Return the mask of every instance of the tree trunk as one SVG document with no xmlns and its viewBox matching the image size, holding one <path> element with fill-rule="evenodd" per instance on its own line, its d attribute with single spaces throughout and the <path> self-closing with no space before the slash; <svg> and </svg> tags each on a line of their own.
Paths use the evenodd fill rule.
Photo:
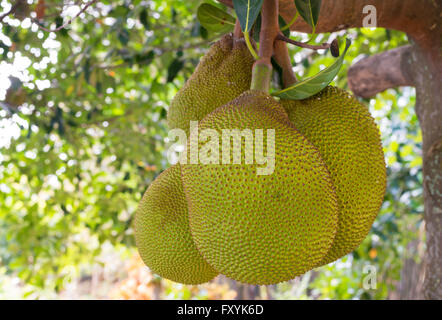
<svg viewBox="0 0 442 320">
<path fill-rule="evenodd" d="M 423 160 L 423 182 L 425 211 L 424 218 L 426 229 L 426 254 L 424 260 L 424 282 L 423 286 L 418 285 L 419 277 L 403 272 L 403 276 L 409 277 L 408 281 L 414 284 L 416 288 L 422 287 L 423 292 L 416 292 L 415 298 L 424 297 L 428 299 L 442 299 L 442 93 L 441 89 L 442 77 L 442 41 L 429 32 L 426 37 L 410 35 L 412 45 L 399 48 L 376 55 L 362 60 L 351 67 L 348 74 L 350 87 L 355 94 L 367 98 L 388 88 L 403 85 L 411 85 L 415 87 L 417 96 L 415 109 L 417 114 L 422 132 L 423 140 L 422 156 Z"/>
<path fill-rule="evenodd" d="M 425 265 L 424 296 L 428 299 L 442 299 L 442 93 L 441 89 L 442 75 L 441 41 L 432 42 L 435 51 L 425 51 L 420 47 L 416 45 L 409 63 L 410 68 L 415 78 L 415 84 L 417 97 L 416 104 L 416 110 L 423 136 L 423 147 L 422 151 L 423 161 L 423 180 L 425 211 L 424 217 L 426 229 L 426 250 Z"/>
</svg>

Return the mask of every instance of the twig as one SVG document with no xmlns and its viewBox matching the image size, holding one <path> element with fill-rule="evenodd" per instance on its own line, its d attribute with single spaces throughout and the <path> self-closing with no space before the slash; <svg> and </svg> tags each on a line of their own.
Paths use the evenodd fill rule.
<svg viewBox="0 0 442 320">
<path fill-rule="evenodd" d="M 378 93 L 390 88 L 394 88 L 400 86 L 416 86 L 415 80 L 406 67 L 406 61 L 410 58 L 413 49 L 411 45 L 406 45 L 367 57 L 354 64 L 349 68 L 347 76 L 349 88 L 359 97 L 368 98 L 373 97 Z"/>
<path fill-rule="evenodd" d="M 40 25 L 39 21 L 37 19 L 33 18 L 32 17 L 32 21 L 36 23 L 39 28 L 45 31 L 50 32 L 55 32 L 59 31 L 64 28 L 68 25 L 72 23 L 72 21 L 78 17 L 81 14 L 89 7 L 98 1 L 99 0 L 93 0 L 89 2 L 75 15 L 75 16 L 62 25 L 54 29 L 48 29 Z"/>
<path fill-rule="evenodd" d="M 278 0 L 264 0 L 262 5 L 261 16 L 260 44 L 259 49 L 259 58 L 253 66 L 252 73 L 251 89 L 260 91 L 269 92 L 272 69 L 271 58 L 274 51 L 274 43 L 279 31 L 278 16 Z"/>
<path fill-rule="evenodd" d="M 297 46 L 299 47 L 311 49 L 316 50 L 325 49 L 329 49 L 331 45 L 332 44 L 326 43 L 321 44 L 323 45 L 311 45 L 306 43 L 293 40 L 287 37 L 282 34 L 278 34 L 276 38 L 276 40 L 280 40 Z"/>
<path fill-rule="evenodd" d="M 242 32 L 240 24 L 239 19 L 237 19 L 235 24 L 234 33 L 234 39 L 237 40 L 244 37 L 243 32 Z"/>
<path fill-rule="evenodd" d="M 0 16 L 0 22 L 7 16 L 11 14 L 12 13 L 14 13 L 17 8 L 20 4 L 20 2 L 18 1 L 13 5 L 12 5 L 9 11 L 5 13 Z"/>
</svg>

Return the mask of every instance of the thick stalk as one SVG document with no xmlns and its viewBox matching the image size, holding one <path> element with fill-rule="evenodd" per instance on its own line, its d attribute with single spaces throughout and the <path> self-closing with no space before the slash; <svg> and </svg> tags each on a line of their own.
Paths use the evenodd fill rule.
<svg viewBox="0 0 442 320">
<path fill-rule="evenodd" d="M 293 84 L 297 82 L 297 80 L 292 68 L 291 60 L 289 54 L 288 48 L 286 43 L 282 41 L 275 41 L 274 50 L 274 59 L 282 69 L 282 78 L 284 87 L 288 87 Z"/>
<path fill-rule="evenodd" d="M 272 71 L 271 59 L 274 49 L 274 43 L 279 31 L 278 16 L 278 0 L 264 0 L 261 13 L 261 26 L 260 35 L 259 58 L 255 63 L 253 67 L 251 89 L 254 90 L 261 90 L 267 92 L 269 91 Z"/>
</svg>

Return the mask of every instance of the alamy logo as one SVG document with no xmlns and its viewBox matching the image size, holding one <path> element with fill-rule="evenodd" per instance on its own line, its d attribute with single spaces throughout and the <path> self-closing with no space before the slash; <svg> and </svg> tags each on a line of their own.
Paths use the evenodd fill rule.
<svg viewBox="0 0 442 320">
<path fill-rule="evenodd" d="M 266 130 L 260 129 L 250 130 L 252 129 L 225 129 L 221 130 L 221 138 L 218 131 L 213 129 L 205 129 L 200 131 L 198 127 L 198 121 L 190 121 L 190 133 L 189 142 L 187 145 L 187 136 L 184 130 L 178 129 L 170 130 L 168 136 L 169 141 L 177 141 L 168 148 L 167 155 L 168 161 L 172 164 L 178 162 L 181 164 L 217 164 L 221 165 L 234 164 L 244 164 L 248 165 L 257 164 L 257 175 L 269 175 L 274 172 L 275 164 L 275 129 L 269 129 Z M 265 131 L 266 142 L 264 145 L 264 132 Z M 176 152 L 180 153 L 179 157 L 176 156 Z M 189 150 L 186 149 L 188 144 Z"/>
<path fill-rule="evenodd" d="M 367 274 L 363 279 L 363 283 L 362 285 L 365 290 L 369 290 L 371 289 L 375 290 L 377 287 L 377 271 L 375 266 L 371 265 L 365 265 L 363 268 L 363 274 Z"/>
<path fill-rule="evenodd" d="M 363 14 L 368 14 L 363 18 L 362 25 L 363 27 L 368 28 L 373 28 L 377 27 L 377 11 L 375 6 L 373 5 L 367 5 L 363 7 Z"/>
</svg>

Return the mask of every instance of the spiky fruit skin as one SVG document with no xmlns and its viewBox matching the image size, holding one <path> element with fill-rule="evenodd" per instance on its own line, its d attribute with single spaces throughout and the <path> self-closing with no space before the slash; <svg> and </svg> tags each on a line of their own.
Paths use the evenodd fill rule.
<svg viewBox="0 0 442 320">
<path fill-rule="evenodd" d="M 216 130 L 221 138 L 221 129 L 263 129 L 265 138 L 267 129 L 275 129 L 275 169 L 271 175 L 257 175 L 257 168 L 263 166 L 256 163 L 245 164 L 244 140 L 241 150 L 243 161 L 239 164 L 222 164 L 220 151 L 220 164 L 182 164 L 182 179 L 189 208 L 190 228 L 196 245 L 206 261 L 221 273 L 233 279 L 244 283 L 264 285 L 273 284 L 291 279 L 311 269 L 320 262 L 331 247 L 337 227 L 337 200 L 329 174 L 318 150 L 293 127 L 281 105 L 265 93 L 257 91 L 248 91 L 229 103 L 217 109 L 206 117 L 200 124 L 199 131 L 210 129 Z M 221 151 L 222 143 L 220 138 L 219 145 Z M 200 140 L 199 149 L 204 144 Z M 268 145 L 264 138 L 264 146 Z"/>
<path fill-rule="evenodd" d="M 250 88 L 252 67 L 254 60 L 246 46 L 243 40 L 234 40 L 232 34 L 227 34 L 214 44 L 200 61 L 194 72 L 181 89 L 177 92 L 170 105 L 167 118 L 168 124 L 170 129 L 178 128 L 184 130 L 189 136 L 189 125 L 190 121 L 200 121 L 208 114 L 218 107 L 232 100 Z"/>
<path fill-rule="evenodd" d="M 339 209 L 338 231 L 331 249 L 319 265 L 327 264 L 353 251 L 363 240 L 367 235 L 383 201 L 386 188 L 386 169 L 379 131 L 374 120 L 366 107 L 344 90 L 329 86 L 318 94 L 307 99 L 298 101 L 286 100 L 281 101 L 288 114 L 289 118 L 297 129 L 311 142 L 318 148 L 330 172 L 338 199 Z"/>
<path fill-rule="evenodd" d="M 214 278 L 218 273 L 210 266 L 204 260 L 196 248 L 191 235 L 189 227 L 187 205 L 182 185 L 179 165 L 175 165 L 161 173 L 148 188 L 143 197 L 136 212 L 135 225 L 135 233 L 136 243 L 141 257 L 144 262 L 153 272 L 173 281 L 185 284 L 198 284 L 206 282 Z"/>
</svg>

